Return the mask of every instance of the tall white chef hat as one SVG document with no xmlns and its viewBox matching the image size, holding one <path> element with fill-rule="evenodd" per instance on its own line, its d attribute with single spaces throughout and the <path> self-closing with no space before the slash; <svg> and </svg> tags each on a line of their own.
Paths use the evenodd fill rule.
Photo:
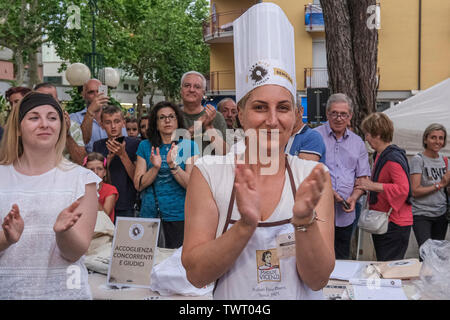
<svg viewBox="0 0 450 320">
<path fill-rule="evenodd" d="M 233 22 L 236 95 L 236 101 L 240 100 L 249 92 L 257 87 L 268 84 L 274 84 L 282 86 L 289 90 L 292 94 L 295 102 L 296 100 L 295 57 L 294 36 L 294 31 L 292 26 L 282 9 L 274 3 L 258 3 L 250 8 L 240 17 Z"/>
</svg>

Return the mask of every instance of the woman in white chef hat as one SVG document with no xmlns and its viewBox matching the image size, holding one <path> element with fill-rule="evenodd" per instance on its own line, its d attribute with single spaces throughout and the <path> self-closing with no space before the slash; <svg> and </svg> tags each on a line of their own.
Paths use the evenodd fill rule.
<svg viewBox="0 0 450 320">
<path fill-rule="evenodd" d="M 214 299 L 322 299 L 322 289 L 327 283 L 335 263 L 334 244 L 334 221 L 333 198 L 330 178 L 326 168 L 321 164 L 284 154 L 284 150 L 292 131 L 295 119 L 294 112 L 296 96 L 294 38 L 292 26 L 282 10 L 274 3 L 260 3 L 252 7 L 234 22 L 234 39 L 236 82 L 236 98 L 239 110 L 239 117 L 247 137 L 226 156 L 205 156 L 195 163 L 187 190 L 185 217 L 185 234 L 182 257 L 188 280 L 198 288 L 215 282 Z M 263 267 L 270 256 L 270 267 Z"/>
</svg>

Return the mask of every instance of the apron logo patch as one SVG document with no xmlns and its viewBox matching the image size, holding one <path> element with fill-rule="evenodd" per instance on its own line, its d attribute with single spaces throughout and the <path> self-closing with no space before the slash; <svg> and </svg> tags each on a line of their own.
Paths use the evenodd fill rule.
<svg viewBox="0 0 450 320">
<path fill-rule="evenodd" d="M 256 250 L 257 274 L 257 279 L 258 283 L 263 282 L 281 282 L 281 278 L 280 265 L 276 247 L 275 249 L 261 250 Z"/>
</svg>

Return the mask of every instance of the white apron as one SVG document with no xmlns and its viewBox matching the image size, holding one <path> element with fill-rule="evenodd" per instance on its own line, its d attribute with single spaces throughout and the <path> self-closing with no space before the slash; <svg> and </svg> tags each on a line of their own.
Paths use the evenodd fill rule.
<svg viewBox="0 0 450 320">
<path fill-rule="evenodd" d="M 275 222 L 260 222 L 258 226 L 242 252 L 233 265 L 222 277 L 217 280 L 213 295 L 214 299 L 225 300 L 236 300 L 253 299 L 262 300 L 266 299 L 299 300 L 313 300 L 323 299 L 322 290 L 313 291 L 302 282 L 297 272 L 295 255 L 288 257 L 279 257 L 277 251 L 277 237 L 284 234 L 291 234 L 291 239 L 295 242 L 294 228 L 290 223 L 296 190 L 295 184 L 288 161 L 286 161 L 287 170 L 292 191 L 292 197 L 290 192 L 283 192 L 279 203 L 272 215 L 277 218 Z M 240 215 L 234 204 L 235 192 L 233 188 L 228 208 L 227 218 L 222 233 L 227 231 L 231 225 L 240 219 Z"/>
</svg>

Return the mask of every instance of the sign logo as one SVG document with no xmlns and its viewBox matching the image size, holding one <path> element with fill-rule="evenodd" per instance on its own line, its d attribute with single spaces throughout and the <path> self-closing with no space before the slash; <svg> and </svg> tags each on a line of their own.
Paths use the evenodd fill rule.
<svg viewBox="0 0 450 320">
<path fill-rule="evenodd" d="M 275 247 L 274 249 L 262 250 L 256 250 L 257 270 L 257 283 L 264 282 L 281 282 L 281 275 L 279 259 L 277 254 L 277 250 Z"/>
<path fill-rule="evenodd" d="M 140 224 L 132 224 L 129 230 L 129 234 L 130 238 L 134 240 L 138 240 L 142 238 L 144 234 L 144 227 Z"/>
<path fill-rule="evenodd" d="M 266 82 L 269 78 L 269 73 L 268 66 L 264 65 L 264 63 L 258 62 L 257 63 L 253 65 L 250 69 L 249 74 L 250 79 L 253 81 L 253 85 L 259 85 Z"/>
</svg>

